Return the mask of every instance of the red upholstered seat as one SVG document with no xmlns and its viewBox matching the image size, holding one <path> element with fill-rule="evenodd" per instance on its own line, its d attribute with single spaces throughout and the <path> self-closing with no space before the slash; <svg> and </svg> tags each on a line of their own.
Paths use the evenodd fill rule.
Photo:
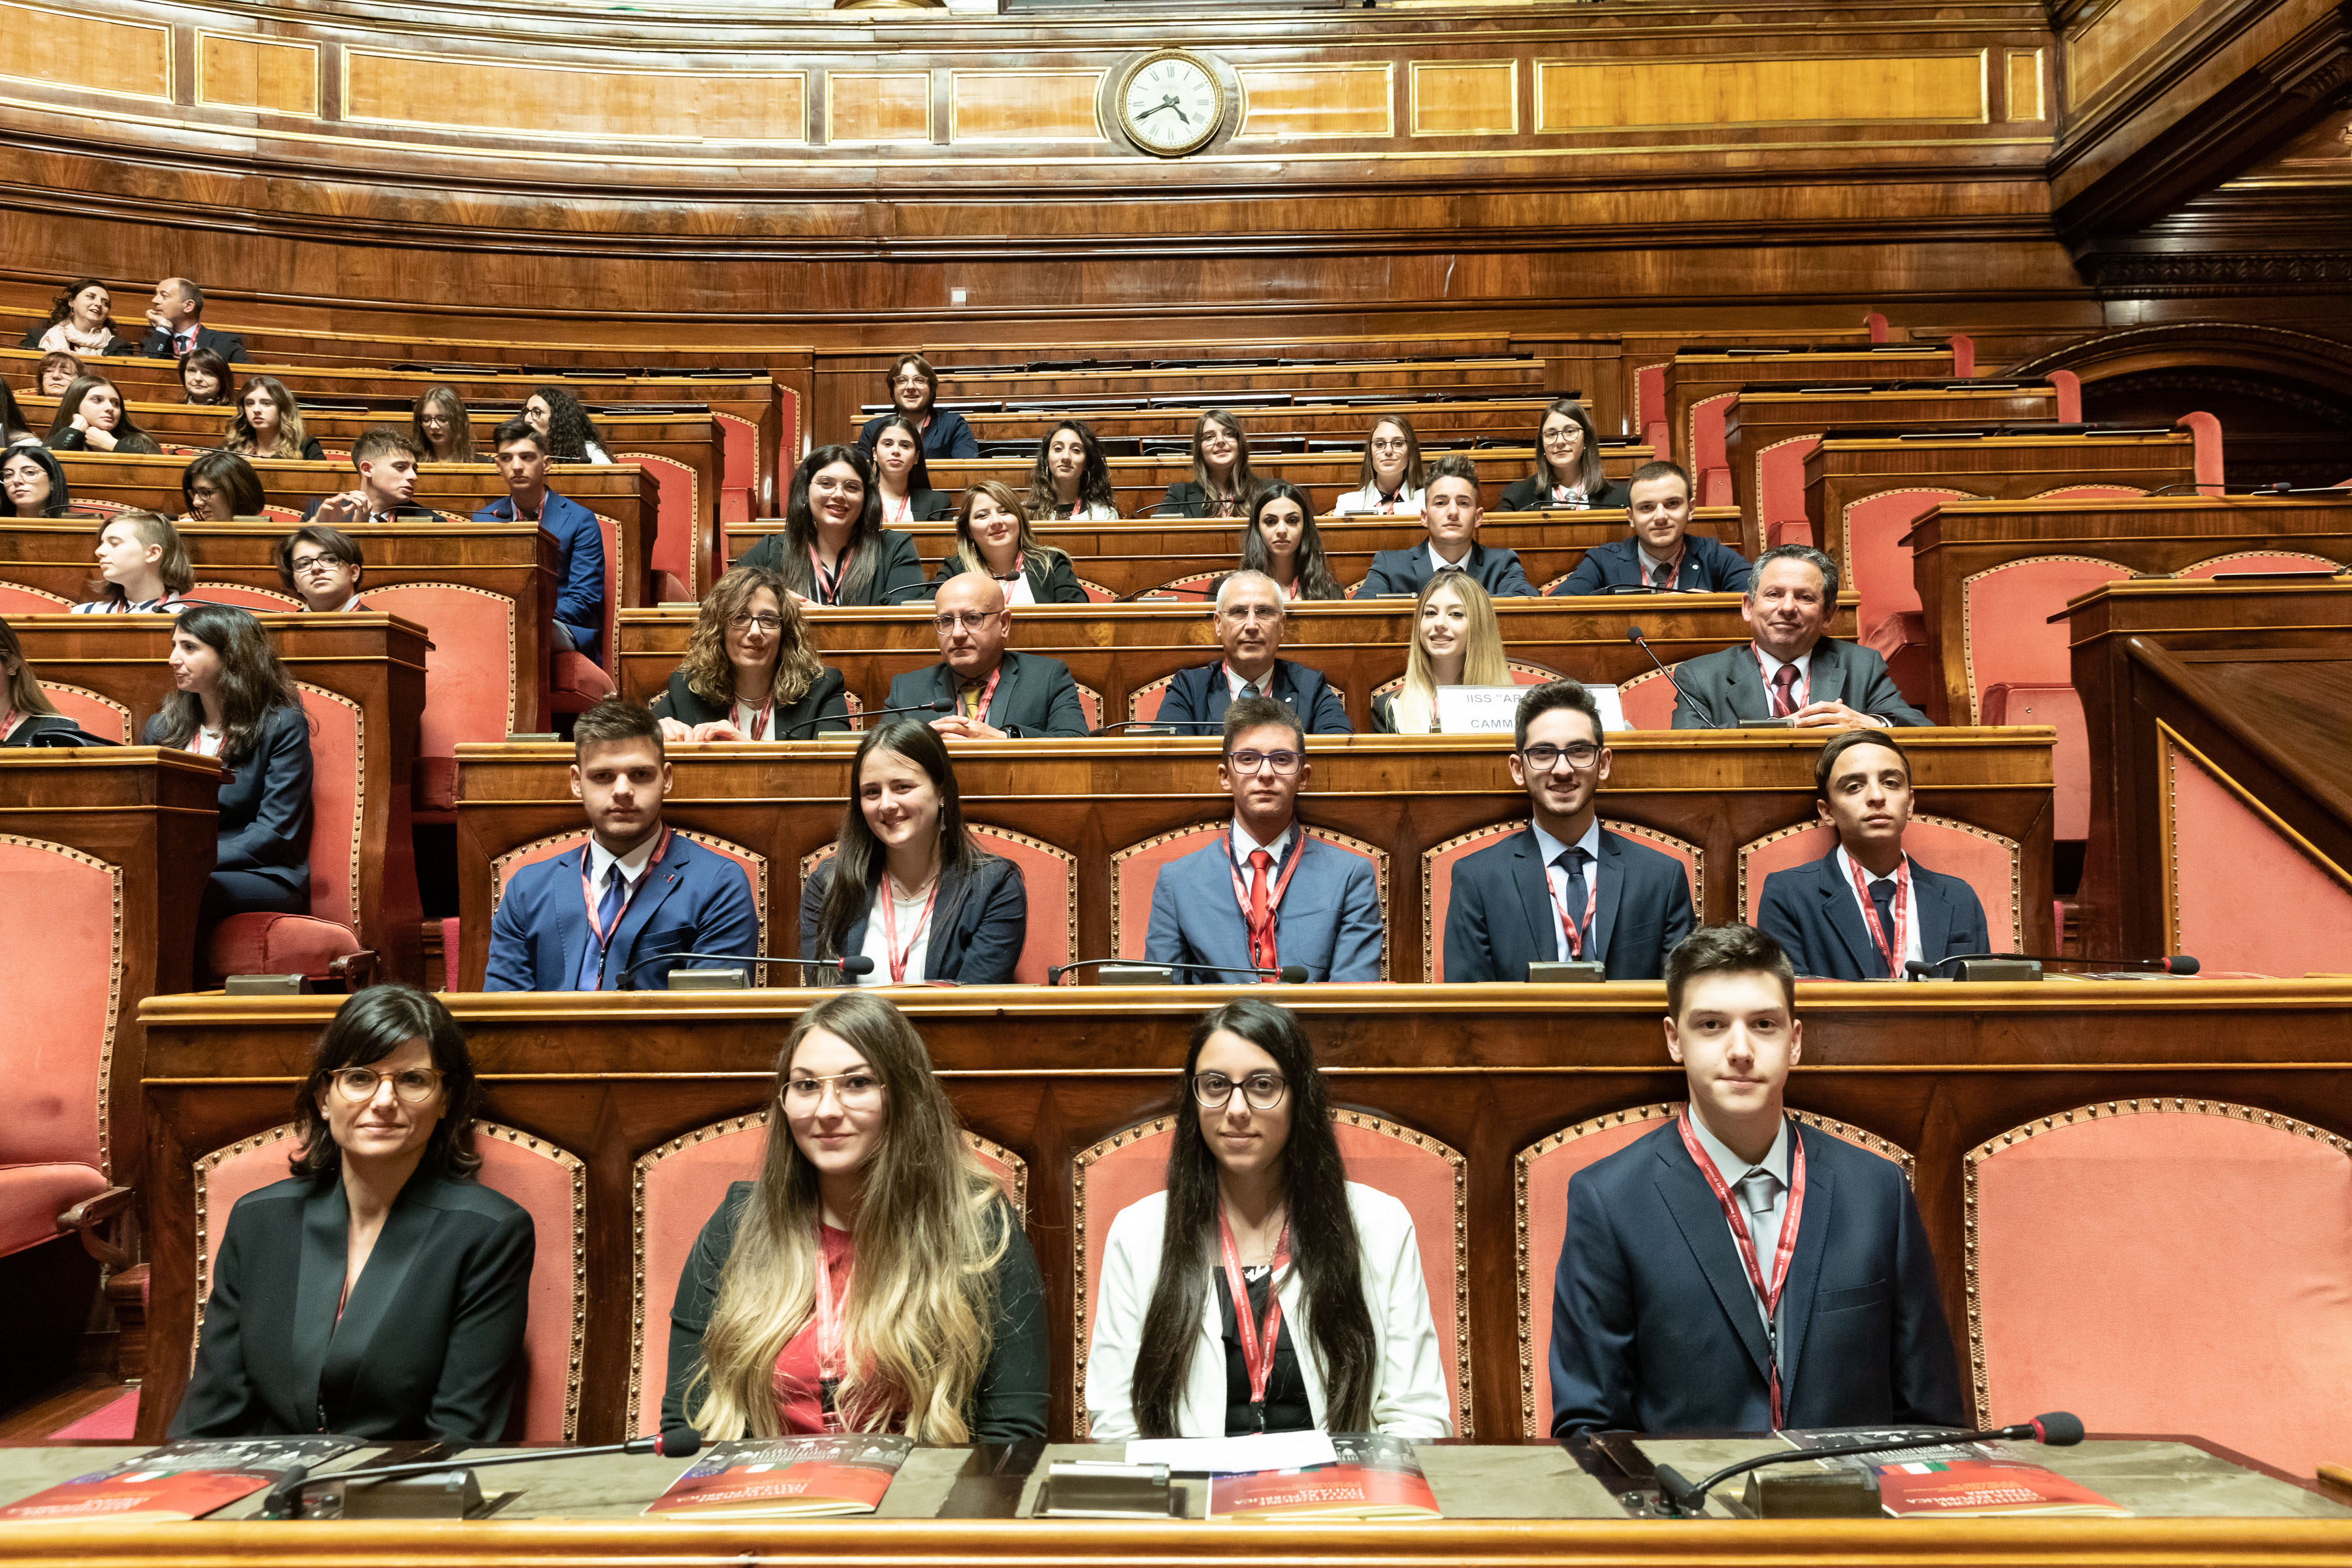
<svg viewBox="0 0 2352 1568">
<path fill-rule="evenodd" d="M 2087 723 L 2079 695 L 2068 682 L 2050 684 L 2004 683 L 1987 688 L 1980 701 L 1979 721 L 1987 725 L 2050 726 L 2057 731 L 2053 754 L 2053 837 L 2063 840 L 2084 840 L 2088 835 L 2091 793 L 2091 767 Z"/>
<path fill-rule="evenodd" d="M 61 596 L 36 588 L 16 583 L 0 583 L 0 617 L 68 613 L 72 602 Z"/>
<path fill-rule="evenodd" d="M 310 849 L 310 914 L 261 913 L 235 915 L 217 923 L 208 940 L 205 962 L 212 974 L 273 973 L 327 974 L 333 963 L 362 951 L 358 896 L 362 844 L 360 760 L 365 744 L 363 711 L 356 701 L 306 683 L 298 683 L 311 723 L 312 824 Z"/>
<path fill-rule="evenodd" d="M 639 465 L 656 477 L 658 486 L 656 500 L 657 528 L 647 544 L 649 561 L 619 561 L 615 546 L 607 544 L 608 591 L 605 651 L 610 658 L 625 584 L 630 585 L 630 597 L 636 597 L 646 576 L 664 573 L 681 585 L 694 582 L 693 559 L 702 510 L 698 476 L 692 468 L 668 457 L 643 452 L 614 453 L 616 462 Z M 695 597 L 689 588 L 677 596 Z"/>
<path fill-rule="evenodd" d="M 1103 722 L 1103 699 L 1097 690 L 1082 683 L 1073 681 L 1087 727 L 1090 731 L 1099 730 Z"/>
<path fill-rule="evenodd" d="M 1681 1101 L 1639 1106 L 1572 1125 L 1517 1152 L 1514 1163 L 1518 1243 L 1517 1268 L 1521 1436 L 1538 1438 L 1549 1435 L 1553 1400 L 1549 1373 L 1557 1266 L 1565 1237 L 1568 1186 L 1571 1176 L 1663 1126 L 1681 1111 Z M 1860 1129 L 1808 1112 L 1792 1111 L 1799 1121 L 1901 1164 L 1908 1179 L 1915 1162 L 1907 1152 Z"/>
<path fill-rule="evenodd" d="M 280 614 L 301 611 L 302 602 L 290 595 L 239 584 L 199 581 L 190 589 L 188 596 L 192 598 L 241 606 L 260 614 Z"/>
<path fill-rule="evenodd" d="M 1332 1113 L 1334 1132 L 1350 1180 L 1393 1197 L 1405 1205 L 1413 1224 L 1457 1436 L 1471 1437 L 1471 1371 L 1467 1333 L 1466 1166 L 1462 1154 L 1433 1138 L 1366 1112 L 1337 1108 Z M 1073 1214 L 1077 1231 L 1074 1347 L 1079 1436 L 1086 1436 L 1083 1390 L 1103 1258 L 1111 1223 L 1125 1207 L 1165 1188 L 1167 1157 L 1173 1139 L 1173 1119 L 1163 1117 L 1139 1124 L 1081 1152 L 1073 1160 Z"/>
<path fill-rule="evenodd" d="M 1664 363 L 1637 367 L 1633 380 L 1634 407 L 1631 425 L 1652 448 L 1654 456 L 1663 461 L 1672 456 L 1672 433 L 1668 426 L 1663 374 L 1668 366 Z"/>
<path fill-rule="evenodd" d="M 1521 660 L 1507 659 L 1507 667 L 1514 684 L 1524 687 L 1541 685 L 1562 678 L 1557 671 Z M 1372 693 L 1374 697 L 1393 696 L 1403 689 L 1406 677 L 1402 674 L 1374 686 Z"/>
<path fill-rule="evenodd" d="M 635 1162 L 635 1233 L 644 1239 L 635 1255 L 633 1321 L 638 1326 L 631 1346 L 629 1405 L 635 1433 L 657 1430 L 667 1377 L 669 1319 L 681 1273 L 703 1226 L 715 1213 L 731 1183 L 757 1179 L 767 1152 L 770 1111 L 762 1111 L 699 1128 L 658 1147 Z M 1018 1154 L 967 1130 L 963 1136 L 983 1167 L 998 1179 L 1016 1209 L 1026 1221 L 1026 1163 Z"/>
<path fill-rule="evenodd" d="M 1423 853 L 1423 976 L 1430 983 L 1443 982 L 1444 957 L 1444 926 L 1450 903 L 1452 872 L 1462 859 L 1504 840 L 1525 826 L 1528 819 L 1520 816 L 1448 839 Z M 1700 847 L 1653 829 L 1630 823 L 1603 819 L 1601 826 L 1675 858 L 1684 864 L 1695 909 L 1700 905 L 1704 851 Z"/>
<path fill-rule="evenodd" d="M 1804 468 L 1806 458 L 1819 446 L 1819 435 L 1788 437 L 1766 446 L 1753 456 L 1753 471 L 1747 477 L 1753 492 L 1752 508 L 1760 528 L 1768 531 L 1790 524 L 1802 528 L 1810 536 L 1810 524 L 1806 511 Z"/>
<path fill-rule="evenodd" d="M 609 674 L 583 653 L 557 651 L 551 655 L 550 682 L 550 700 L 554 712 L 582 712 L 618 689 Z M 604 609 L 601 645 L 609 659 L 617 647 L 617 617 L 621 604 L 621 586 L 627 575 L 641 570 L 641 563 L 621 561 L 622 538 L 616 521 L 603 514 L 595 513 L 604 552 Z M 665 506 L 661 514 L 666 521 L 668 514 Z"/>
<path fill-rule="evenodd" d="M 2238 972 L 2291 976 L 2352 971 L 2352 894 L 2338 871 L 2315 858 L 2307 846 L 2289 837 L 2237 783 L 2176 737 L 2159 737 L 2166 778 L 2158 796 L 2163 831 L 2141 851 L 2159 855 L 2168 847 L 2166 919 L 2168 950 L 2198 955 L 2206 973 Z"/>
<path fill-rule="evenodd" d="M 1111 858 L 1111 935 L 1113 954 L 1122 959 L 1139 961 L 1144 957 L 1153 892 L 1160 868 L 1214 841 L 1229 826 L 1228 819 L 1164 833 L 1115 852 Z M 1322 828 L 1310 826 L 1307 830 L 1312 837 L 1370 860 L 1373 863 L 1383 926 L 1387 923 L 1389 853 L 1368 843 Z M 1391 979 L 1392 955 L 1383 942 L 1381 979 Z"/>
<path fill-rule="evenodd" d="M 299 524 L 302 519 L 299 509 L 279 506 L 265 505 L 257 515 L 267 520 Z"/>
<path fill-rule="evenodd" d="M 2352 1157 L 2344 1140 L 2276 1113 L 2212 1101 L 2166 1099 L 2102 1102 L 2027 1123 L 1969 1151 L 1966 1158 L 1970 1348 L 1979 1416 L 1988 1424 L 2021 1420 L 2047 1408 L 2074 1411 L 2092 1431 L 2193 1433 L 2304 1478 L 2352 1447 Z"/>
<path fill-rule="evenodd" d="M 700 830 L 677 829 L 677 834 L 709 850 L 726 856 L 743 867 L 750 879 L 760 924 L 758 955 L 769 955 L 769 883 L 767 857 Z M 509 880 L 521 868 L 548 860 L 579 847 L 589 836 L 584 827 L 533 840 L 495 858 L 491 864 L 491 910 L 494 914 Z M 765 984 L 766 966 L 753 966 L 752 984 Z M 478 989 L 480 976 L 473 976 L 473 988 Z"/>
<path fill-rule="evenodd" d="M 1726 416 L 1738 397 L 1736 393 L 1723 393 L 1696 401 L 1689 411 L 1685 447 L 1685 460 L 1697 484 L 1696 505 L 1726 505 L 1731 501 L 1726 438 Z"/>
<path fill-rule="evenodd" d="M 518 689 L 516 604 L 511 598 L 461 584 L 424 582 L 366 588 L 362 595 L 373 607 L 425 626 L 431 640 L 426 658 L 426 701 L 420 723 L 415 809 L 447 813 L 455 808 L 455 746 L 461 742 L 495 742 L 536 724 L 537 689 Z"/>
<path fill-rule="evenodd" d="M 1174 678 L 1173 674 L 1155 679 L 1131 690 L 1129 701 L 1129 718 L 1130 721 L 1147 722 L 1155 720 L 1169 687 Z"/>
<path fill-rule="evenodd" d="M 1207 602 L 1214 586 L 1229 573 L 1220 570 L 1190 574 L 1156 586 L 1139 597 L 1159 600 L 1172 600 L 1183 602 Z"/>
<path fill-rule="evenodd" d="M 74 721 L 82 729 L 103 739 L 127 744 L 134 738 L 131 713 L 127 706 L 85 688 L 43 680 L 41 689 L 61 714 Z"/>
<path fill-rule="evenodd" d="M 2061 729 L 2053 763 L 2055 837 L 2080 840 L 2088 835 L 2090 786 L 2088 739 L 2079 700 L 2072 692 L 2066 623 L 2050 621 L 2073 598 L 2103 584 L 2129 577 L 2129 569 L 2117 563 L 2080 555 L 2057 555 L 2011 562 L 1969 575 L 1960 585 L 1970 704 L 1967 721 L 1983 723 L 2049 723 Z M 1992 693 L 1996 688 L 2007 689 L 1997 719 Z M 2035 708 L 2036 718 L 2021 717 L 2028 702 Z"/>
<path fill-rule="evenodd" d="M 1619 685 L 1620 704 L 1629 728 L 1637 731 L 1664 731 L 1672 729 L 1672 715 L 1679 694 L 1665 673 L 1654 668 Z M 1679 662 L 1667 666 L 1668 670 L 1678 669 Z"/>
<path fill-rule="evenodd" d="M 1911 548 L 1904 540 L 1919 516 L 1946 499 L 1974 499 L 1969 492 L 1950 489 L 1920 487 L 1884 491 L 1846 503 L 1843 520 L 1844 540 L 1842 584 L 1858 595 L 1858 642 L 1890 658 L 1903 645 L 1906 628 L 1902 616 L 1922 615 L 1922 605 L 1914 578 Z"/>
<path fill-rule="evenodd" d="M 749 521 L 757 516 L 761 471 L 756 426 L 740 416 L 713 410 L 714 428 L 720 440 L 719 520 L 722 523 Z M 713 584 L 725 566 L 723 540 L 714 534 L 709 545 L 719 553 L 713 560 L 703 560 L 698 548 L 690 582 L 698 589 Z M 792 393 L 783 393 L 786 402 L 793 401 Z"/>
<path fill-rule="evenodd" d="M 2237 552 L 2218 556 L 2182 569 L 2176 575 L 2184 578 L 2209 578 L 2220 574 L 2332 571 L 2338 569 L 2340 563 L 2325 556 L 2294 551 L 2270 550 Z"/>
<path fill-rule="evenodd" d="M 1996 950 L 2022 948 L 2021 850 L 2018 842 L 1973 826 L 1920 813 L 1912 817 L 1905 837 L 1906 851 L 1930 870 L 1960 878 L 1976 892 L 1986 914 L 1990 942 Z M 1739 867 L 1740 920 L 1754 922 L 1765 879 L 1772 872 L 1823 858 L 1836 847 L 1835 831 L 1817 822 L 1786 827 L 1741 847 Z"/>
<path fill-rule="evenodd" d="M 474 1144 L 482 1163 L 477 1180 L 530 1212 L 534 1226 L 535 1247 L 523 1347 L 524 1371 L 507 1436 L 520 1442 L 571 1442 L 576 1438 L 585 1310 L 584 1167 L 577 1157 L 530 1134 L 486 1121 L 476 1122 Z M 198 1336 L 227 1216 L 238 1198 L 289 1177 L 289 1160 L 298 1148 L 290 1122 L 215 1151 L 195 1161 L 196 1327 Z"/>
<path fill-rule="evenodd" d="M 1078 584 L 1086 594 L 1089 603 L 1115 603 L 1120 596 L 1111 589 L 1088 580 L 1077 578 Z"/>
</svg>

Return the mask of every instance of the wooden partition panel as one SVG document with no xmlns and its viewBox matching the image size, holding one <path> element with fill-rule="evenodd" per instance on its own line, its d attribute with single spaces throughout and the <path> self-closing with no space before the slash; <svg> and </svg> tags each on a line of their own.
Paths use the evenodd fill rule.
<svg viewBox="0 0 2352 1568">
<path fill-rule="evenodd" d="M 1944 344 L 1880 343 L 1875 344 L 1705 346 L 1676 353 L 1664 366 L 1662 381 L 1663 414 L 1675 458 L 1691 470 L 1704 501 L 1723 499 L 1706 493 L 1708 473 L 1724 468 L 1723 425 L 1741 386 L 1750 382 L 1804 380 L 1809 385 L 1853 381 L 1969 377 L 1974 368 Z"/>
<path fill-rule="evenodd" d="M 1423 447 L 1442 443 L 1507 439 L 1522 446 L 1533 440 L 1550 397 L 1507 395 L 1460 401 L 1425 402 L 1374 396 L 1304 394 L 1294 402 L 1234 409 L 1255 446 L 1269 436 L 1309 437 L 1319 442 L 1363 440 L 1379 419 L 1408 419 Z M 1001 407 L 958 402 L 970 427 L 981 441 L 1043 441 L 1063 416 L 1080 419 L 1101 439 L 1188 440 L 1207 404 L 1192 406 L 1154 401 L 1150 408 Z"/>
<path fill-rule="evenodd" d="M 1302 489 L 1319 516 L 1333 510 L 1339 496 L 1360 487 L 1360 454 L 1279 454 L 1253 455 L 1252 469 L 1262 480 L 1285 480 Z M 1109 458 L 1106 460 L 1120 517 L 1140 519 L 1156 516 L 1171 484 L 1191 481 L 1192 470 L 1189 456 Z M 971 484 L 992 478 L 1024 494 L 1034 469 L 1034 458 L 932 459 L 927 464 L 934 488 L 957 494 Z M 1533 449 L 1528 446 L 1497 446 L 1464 453 L 1475 460 L 1483 505 L 1498 506 L 1505 488 L 1533 472 Z M 1604 448 L 1603 466 L 1611 479 L 1621 480 L 1652 457 L 1648 447 L 1627 445 Z M 1424 443 L 1424 458 L 1439 455 Z"/>
</svg>

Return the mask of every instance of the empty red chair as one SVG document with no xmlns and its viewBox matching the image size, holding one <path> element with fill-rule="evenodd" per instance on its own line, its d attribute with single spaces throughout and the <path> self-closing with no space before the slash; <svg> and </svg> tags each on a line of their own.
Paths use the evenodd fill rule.
<svg viewBox="0 0 2352 1568">
<path fill-rule="evenodd" d="M 2131 570 L 2118 563 L 2080 555 L 2053 555 L 2006 563 L 1966 577 L 1960 586 L 1969 706 L 1954 721 L 1988 724 L 2051 724 L 2060 731 L 2053 757 L 2054 837 L 2077 841 L 2088 836 L 2091 785 L 2088 735 L 2079 699 L 2072 691 L 2067 624 L 2052 620 L 2070 600 L 2106 583 L 2128 578 Z"/>
<path fill-rule="evenodd" d="M 540 721 L 541 693 L 538 673 L 518 670 L 516 603 L 509 597 L 464 584 L 416 582 L 368 587 L 363 596 L 372 607 L 425 627 L 428 633 L 425 706 L 421 718 L 414 800 L 416 814 L 454 812 L 456 777 L 455 747 L 461 742 L 500 742 L 509 733 L 533 731 Z"/>
<path fill-rule="evenodd" d="M 1639 731 L 1670 731 L 1673 714 L 1679 695 L 1665 671 L 1654 668 L 1620 684 L 1618 690 L 1621 708 L 1629 729 Z M 1668 671 L 1679 668 L 1679 663 L 1666 667 Z"/>
<path fill-rule="evenodd" d="M 2168 950 L 2198 955 L 2206 973 L 2232 972 L 2293 976 L 2352 971 L 2352 891 L 2340 870 L 2287 832 L 2249 790 L 2176 736 L 2160 736 L 2163 773 L 2158 796 L 2161 837 L 2145 852 L 2169 851 L 2165 910 Z"/>
<path fill-rule="evenodd" d="M 43 680 L 41 689 L 61 714 L 74 721 L 82 730 L 106 740 L 128 745 L 135 739 L 130 710 L 123 704 L 89 689 Z"/>
</svg>

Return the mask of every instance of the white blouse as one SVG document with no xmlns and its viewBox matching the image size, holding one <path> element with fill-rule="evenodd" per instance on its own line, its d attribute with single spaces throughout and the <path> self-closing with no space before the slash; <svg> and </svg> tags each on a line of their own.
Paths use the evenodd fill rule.
<svg viewBox="0 0 2352 1568">
<path fill-rule="evenodd" d="M 892 904 L 896 924 L 902 944 L 911 936 L 913 945 L 906 951 L 905 984 L 915 984 L 925 979 L 931 925 L 924 909 L 932 893 L 928 886 L 911 900 L 901 900 L 896 893 L 897 883 L 886 872 L 881 879 Z M 868 912 L 865 938 L 859 952 L 873 962 L 871 970 L 855 980 L 859 986 L 892 984 L 887 929 L 878 903 Z"/>
</svg>

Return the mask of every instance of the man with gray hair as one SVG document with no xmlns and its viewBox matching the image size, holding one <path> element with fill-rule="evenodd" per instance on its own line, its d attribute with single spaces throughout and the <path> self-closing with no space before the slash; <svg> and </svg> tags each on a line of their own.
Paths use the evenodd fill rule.
<svg viewBox="0 0 2352 1568">
<path fill-rule="evenodd" d="M 247 354 L 240 336 L 213 331 L 201 325 L 204 300 L 201 289 L 190 279 L 172 278 L 157 283 L 146 317 L 149 328 L 136 351 L 141 357 L 183 359 L 197 350 L 208 351 L 231 363 L 247 362 Z"/>
<path fill-rule="evenodd" d="M 1244 695 L 1268 696 L 1287 705 L 1309 734 L 1349 734 L 1354 732 L 1339 697 L 1319 672 L 1278 658 L 1286 619 L 1284 591 L 1263 573 L 1242 571 L 1229 574 L 1219 587 L 1213 615 L 1223 659 L 1180 672 L 1171 679 L 1156 719 L 1193 735 L 1218 731 L 1230 703 Z"/>
<path fill-rule="evenodd" d="M 1685 661 L 1676 668 L 1679 692 L 1672 721 L 1674 728 L 1728 728 L 1769 721 L 1829 729 L 1929 725 L 1930 720 L 1906 701 L 1879 654 L 1858 645 L 1830 640 L 1823 634 L 1836 605 L 1838 567 L 1828 555 L 1809 546 L 1789 544 L 1769 549 L 1759 559 L 1740 610 L 1753 635 L 1752 642 Z"/>
</svg>

